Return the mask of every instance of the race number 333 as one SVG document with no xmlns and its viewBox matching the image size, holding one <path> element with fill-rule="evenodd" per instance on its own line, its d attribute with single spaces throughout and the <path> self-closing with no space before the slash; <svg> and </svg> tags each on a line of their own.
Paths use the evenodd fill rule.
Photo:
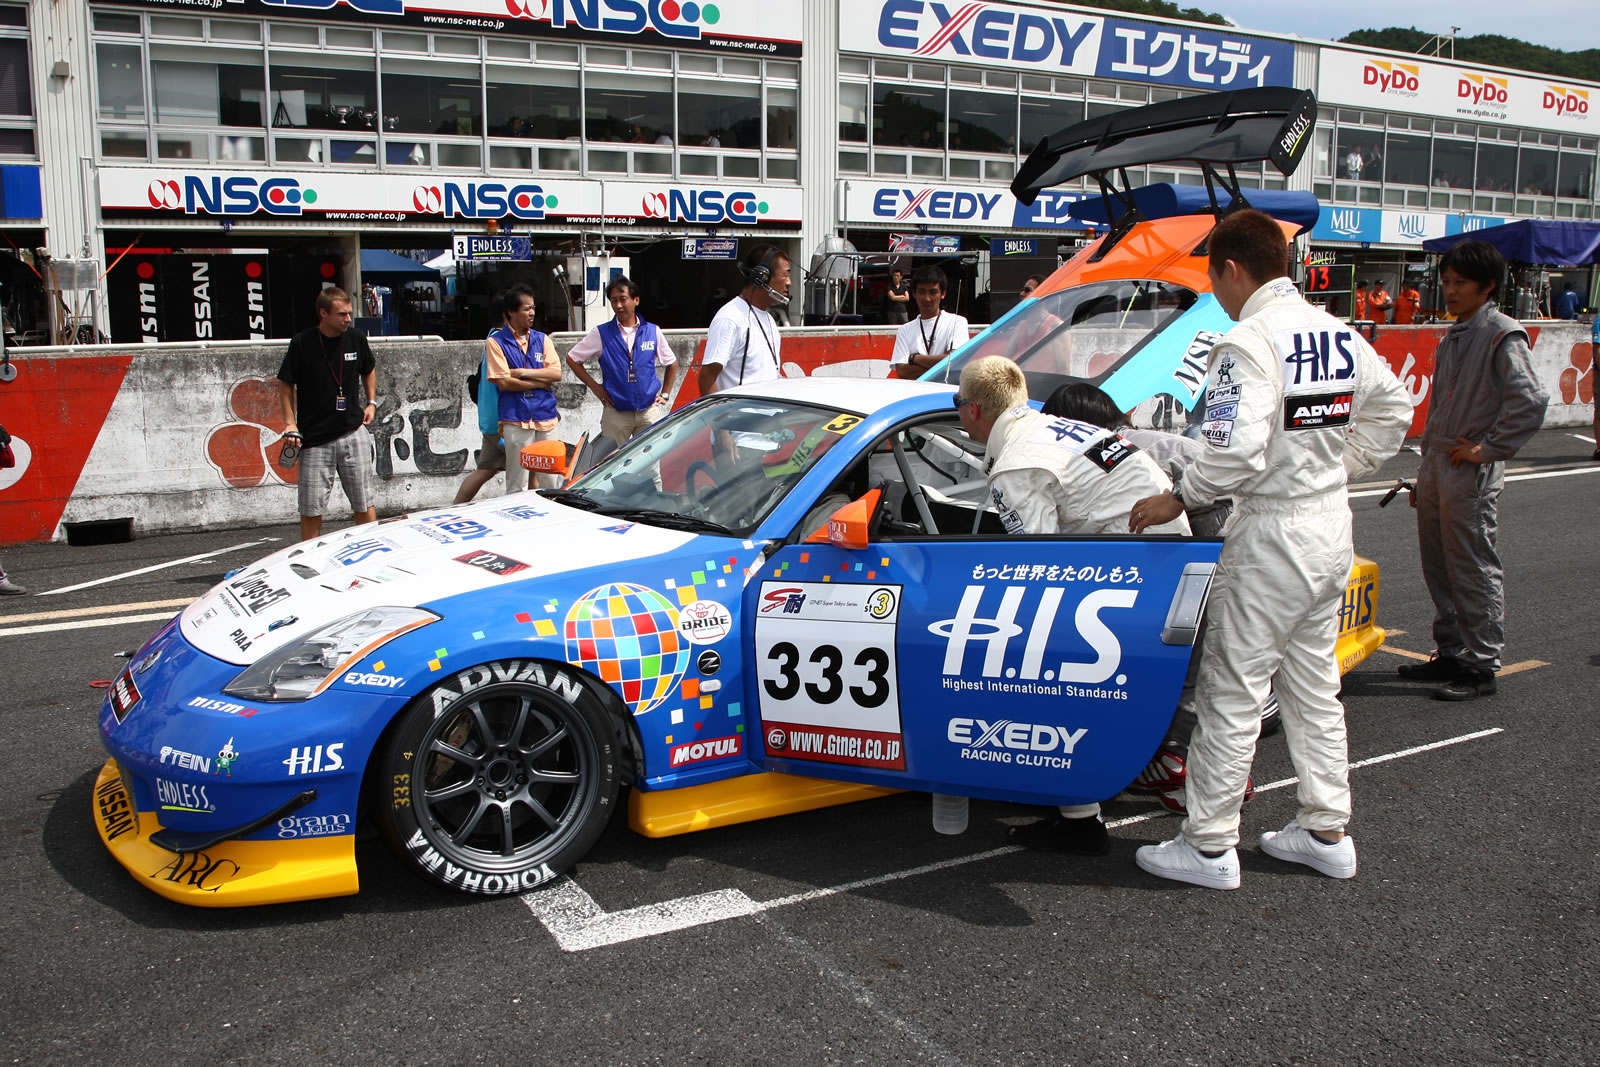
<svg viewBox="0 0 1600 1067">
<path fill-rule="evenodd" d="M 766 581 L 762 584 L 756 610 L 755 641 L 763 737 L 769 756 L 882 768 L 905 769 L 894 647 L 901 591 L 899 586 Z"/>
</svg>

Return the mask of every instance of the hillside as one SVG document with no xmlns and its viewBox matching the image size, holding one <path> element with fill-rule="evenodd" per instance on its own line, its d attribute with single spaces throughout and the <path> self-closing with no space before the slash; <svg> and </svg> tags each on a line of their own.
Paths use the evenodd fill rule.
<svg viewBox="0 0 1600 1067">
<path fill-rule="evenodd" d="M 1165 0 L 1071 0 L 1076 6 L 1099 8 L 1132 14 L 1193 21 L 1227 26 L 1232 24 L 1222 15 L 1191 7 L 1185 8 Z"/>
<path fill-rule="evenodd" d="M 1600 81 L 1600 49 L 1567 52 L 1494 34 L 1457 36 L 1455 46 L 1455 58 L 1460 61 L 1499 66 L 1557 77 Z M 1343 38 L 1341 42 L 1369 47 L 1380 47 L 1403 52 L 1415 52 L 1427 45 L 1433 34 L 1414 28 L 1391 28 L 1357 31 Z"/>
</svg>

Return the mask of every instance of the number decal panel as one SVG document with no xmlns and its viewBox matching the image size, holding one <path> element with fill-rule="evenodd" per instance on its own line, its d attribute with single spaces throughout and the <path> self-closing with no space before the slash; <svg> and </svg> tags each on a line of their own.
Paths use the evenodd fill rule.
<svg viewBox="0 0 1600 1067">
<path fill-rule="evenodd" d="M 904 771 L 905 760 L 895 653 L 901 586 L 765 581 L 760 590 L 755 627 L 755 649 L 763 742 L 770 757 Z"/>
</svg>

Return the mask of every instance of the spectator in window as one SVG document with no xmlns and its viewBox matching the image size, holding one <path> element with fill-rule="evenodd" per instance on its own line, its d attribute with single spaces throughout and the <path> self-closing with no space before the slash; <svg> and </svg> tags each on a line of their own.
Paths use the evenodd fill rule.
<svg viewBox="0 0 1600 1067">
<path fill-rule="evenodd" d="M 1369 145 L 1362 157 L 1363 165 L 1361 176 L 1365 181 L 1381 181 L 1383 177 L 1382 170 L 1382 156 L 1377 143 Z"/>
<path fill-rule="evenodd" d="M 512 116 L 509 120 L 506 127 L 506 135 L 516 137 L 526 137 L 530 135 L 527 126 L 526 120 L 519 116 Z"/>
<path fill-rule="evenodd" d="M 1345 158 L 1345 177 L 1352 180 L 1360 179 L 1363 167 L 1363 156 L 1359 146 L 1353 146 Z"/>
<path fill-rule="evenodd" d="M 626 143 L 641 144 L 649 143 L 649 139 L 646 134 L 642 126 L 638 123 L 633 123 L 631 127 L 631 134 Z"/>
<path fill-rule="evenodd" d="M 708 131 L 701 143 L 701 147 L 718 148 L 722 147 L 722 143 L 717 130 Z"/>
<path fill-rule="evenodd" d="M 919 134 L 917 147 L 928 149 L 935 149 L 939 147 L 932 134 L 930 128 L 924 127 L 920 130 Z"/>
<path fill-rule="evenodd" d="M 1436 168 L 1433 173 L 1432 186 L 1440 188 L 1448 187 L 1449 183 L 1442 168 Z"/>
</svg>

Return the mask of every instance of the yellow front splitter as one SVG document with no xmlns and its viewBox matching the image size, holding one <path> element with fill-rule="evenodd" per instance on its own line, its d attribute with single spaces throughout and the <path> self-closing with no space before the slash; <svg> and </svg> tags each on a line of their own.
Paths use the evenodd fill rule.
<svg viewBox="0 0 1600 1067">
<path fill-rule="evenodd" d="M 764 772 L 688 787 L 655 791 L 632 790 L 629 801 L 629 826 L 637 833 L 654 839 L 891 795 L 901 790 L 771 772 Z"/>
<path fill-rule="evenodd" d="M 290 902 L 355 894 L 359 889 L 352 834 L 279 841 L 227 841 L 200 852 L 177 854 L 150 843 L 149 837 L 162 829 L 155 812 L 138 812 L 115 760 L 107 759 L 95 782 L 91 803 L 97 831 L 111 854 L 145 887 L 169 899 L 192 906 L 228 907 Z"/>
</svg>

